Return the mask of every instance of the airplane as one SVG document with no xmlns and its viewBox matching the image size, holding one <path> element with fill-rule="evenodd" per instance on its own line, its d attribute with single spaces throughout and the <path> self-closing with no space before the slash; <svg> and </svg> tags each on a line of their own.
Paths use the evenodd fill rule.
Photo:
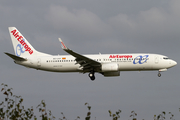
<svg viewBox="0 0 180 120">
<path fill-rule="evenodd" d="M 33 47 L 18 30 L 14 27 L 9 27 L 9 31 L 12 42 L 14 49 L 15 55 L 8 53 L 4 53 L 13 59 L 15 63 L 29 68 L 34 68 L 34 69 L 47 71 L 54 72 L 70 72 L 89 73 L 88 75 L 92 81 L 95 80 L 95 73 L 99 73 L 106 77 L 111 77 L 120 76 L 120 71 L 149 71 L 154 70 L 158 71 L 158 75 L 160 78 L 162 72 L 178 64 L 177 63 L 177 62 L 171 59 L 166 56 L 158 54 L 141 53 L 119 54 L 100 54 L 102 53 L 96 54 L 82 55 L 68 48 L 61 39 L 59 37 L 59 41 L 61 44 L 62 49 L 70 55 L 52 55 L 40 52 L 34 49 Z"/>
</svg>

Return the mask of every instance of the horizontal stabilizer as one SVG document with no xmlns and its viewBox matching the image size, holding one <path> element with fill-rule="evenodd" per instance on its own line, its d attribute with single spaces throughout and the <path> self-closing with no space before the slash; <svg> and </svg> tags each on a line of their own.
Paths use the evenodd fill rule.
<svg viewBox="0 0 180 120">
<path fill-rule="evenodd" d="M 9 53 L 4 53 L 16 61 L 27 61 L 27 59 L 20 57 L 14 55 Z"/>
</svg>

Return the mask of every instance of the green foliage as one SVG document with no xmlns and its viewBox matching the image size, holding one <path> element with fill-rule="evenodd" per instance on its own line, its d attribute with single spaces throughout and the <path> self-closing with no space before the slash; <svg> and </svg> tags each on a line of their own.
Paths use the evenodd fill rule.
<svg viewBox="0 0 180 120">
<path fill-rule="evenodd" d="M 41 113 L 40 118 L 41 116 L 42 120 L 54 120 L 55 118 L 52 114 L 51 110 L 48 110 L 46 109 L 46 105 L 44 100 L 42 100 L 40 104 L 36 107 L 38 109 L 39 107 L 39 112 Z M 46 112 L 48 111 L 48 113 Z"/>
<path fill-rule="evenodd" d="M 87 105 L 88 110 L 87 115 L 85 119 L 86 120 L 90 120 L 91 116 L 91 111 L 90 113 L 91 107 L 90 105 L 89 107 L 89 103 L 85 103 L 85 105 Z"/>
<path fill-rule="evenodd" d="M 121 117 L 120 116 L 119 114 L 121 113 L 121 110 L 119 110 L 115 113 L 114 114 L 110 111 L 112 110 L 107 111 L 109 112 L 109 116 L 113 119 L 111 120 L 117 120 Z"/>
<path fill-rule="evenodd" d="M 0 105 L 1 109 L 0 107 L 0 119 L 5 119 L 9 120 L 7 119 L 19 120 L 21 119 L 28 120 L 32 118 L 34 113 L 33 112 L 33 108 L 29 108 L 26 110 L 22 104 L 23 100 L 24 99 L 20 96 L 13 95 L 12 90 L 12 88 L 8 88 L 8 85 L 4 84 L 2 84 L 3 88 L 1 90 L 6 97 L 5 96 L 5 101 L 3 101 Z"/>
<path fill-rule="evenodd" d="M 170 120 L 175 120 L 173 117 L 175 116 L 170 112 L 169 111 L 170 116 Z"/>
<path fill-rule="evenodd" d="M 4 84 L 1 85 L 3 86 L 1 90 L 1 91 L 5 97 L 4 102 L 3 100 L 0 104 L 0 120 L 9 120 L 7 119 L 16 120 L 29 120 L 34 118 L 34 120 L 37 120 L 37 118 L 34 114 L 34 110 L 33 107 L 25 109 L 25 108 L 22 104 L 24 100 L 21 96 L 17 96 L 12 93 L 12 88 L 8 88 L 8 85 Z M 47 110 L 45 101 L 43 99 L 38 106 L 37 105 L 36 109 L 39 109 L 40 116 L 42 120 L 54 120 L 56 119 L 53 115 L 51 111 L 52 110 Z M 120 113 L 123 111 L 119 110 L 114 113 L 111 112 L 111 110 L 109 110 L 109 115 L 112 120 L 116 120 L 120 119 Z M 162 113 L 158 115 L 154 115 L 154 120 L 165 120 L 166 118 L 166 113 L 164 110 Z M 91 118 L 91 105 L 90 107 L 89 103 L 85 103 L 85 107 L 86 105 L 88 110 L 86 117 L 85 118 L 85 120 L 90 120 Z M 135 111 L 131 111 L 131 115 L 129 116 L 133 119 L 131 120 L 137 120 L 137 114 Z M 174 117 L 174 116 L 170 111 L 168 115 L 169 117 L 170 120 L 175 120 Z M 59 120 L 68 120 L 65 116 L 63 112 L 61 112 L 62 118 L 59 118 Z M 76 120 L 80 119 L 79 115 L 75 120 Z M 180 113 L 180 109 L 179 107 L 179 111 Z M 94 119 L 96 120 L 96 118 Z"/>
<path fill-rule="evenodd" d="M 158 115 L 154 115 L 154 120 L 165 120 L 166 119 L 165 114 L 166 116 L 166 112 L 164 110 L 162 113 Z M 171 120 L 175 120 L 174 117 L 174 115 L 170 112 L 169 111 L 170 119 Z"/>
<path fill-rule="evenodd" d="M 136 111 L 131 111 L 131 113 L 130 117 L 134 118 L 132 119 L 134 120 L 138 120 L 136 119 L 137 113 L 134 112 Z"/>
</svg>

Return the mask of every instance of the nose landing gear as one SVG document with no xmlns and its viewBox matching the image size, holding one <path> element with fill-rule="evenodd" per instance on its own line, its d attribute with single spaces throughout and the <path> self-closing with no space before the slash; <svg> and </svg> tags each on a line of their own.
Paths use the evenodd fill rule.
<svg viewBox="0 0 180 120">
<path fill-rule="evenodd" d="M 89 74 L 90 79 L 93 81 L 95 80 L 94 71 L 91 71 Z"/>
<path fill-rule="evenodd" d="M 161 73 L 159 71 L 158 76 L 159 77 L 161 77 Z"/>
</svg>

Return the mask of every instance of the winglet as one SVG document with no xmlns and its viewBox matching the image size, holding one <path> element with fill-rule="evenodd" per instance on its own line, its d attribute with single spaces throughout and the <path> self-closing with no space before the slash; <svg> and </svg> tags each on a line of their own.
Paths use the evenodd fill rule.
<svg viewBox="0 0 180 120">
<path fill-rule="evenodd" d="M 59 40 L 61 44 L 62 49 L 68 49 L 65 45 L 63 41 L 62 41 L 60 37 Z"/>
</svg>

